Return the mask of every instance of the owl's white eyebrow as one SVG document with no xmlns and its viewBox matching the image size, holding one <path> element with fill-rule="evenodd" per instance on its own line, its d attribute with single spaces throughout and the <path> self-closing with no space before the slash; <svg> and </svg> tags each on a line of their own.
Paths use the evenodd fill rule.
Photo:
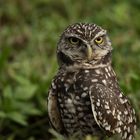
<svg viewBox="0 0 140 140">
<path fill-rule="evenodd" d="M 67 38 L 71 37 L 75 37 L 81 39 L 77 34 L 65 34 L 66 39 Z"/>
<path fill-rule="evenodd" d="M 101 30 L 103 31 L 98 32 L 92 40 L 100 36 L 102 36 L 106 35 L 107 31 L 105 30 Z"/>
</svg>

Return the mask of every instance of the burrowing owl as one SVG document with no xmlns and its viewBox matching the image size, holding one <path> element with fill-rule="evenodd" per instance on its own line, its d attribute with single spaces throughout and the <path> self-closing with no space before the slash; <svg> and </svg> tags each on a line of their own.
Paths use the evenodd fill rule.
<svg viewBox="0 0 140 140">
<path fill-rule="evenodd" d="M 52 82 L 51 87 L 49 91 L 48 104 L 48 110 L 50 121 L 55 130 L 62 134 L 71 135 L 78 132 L 78 136 L 85 136 L 86 134 L 90 134 L 99 137 L 111 136 L 114 134 L 119 134 L 122 140 L 132 140 L 136 129 L 136 121 L 135 112 L 128 99 L 123 94 L 120 88 L 114 71 L 111 65 L 111 56 L 112 48 L 110 40 L 105 30 L 95 24 L 76 23 L 67 27 L 61 36 L 58 45 L 57 52 L 57 56 L 59 65 L 59 69 L 57 74 L 54 78 Z"/>
</svg>

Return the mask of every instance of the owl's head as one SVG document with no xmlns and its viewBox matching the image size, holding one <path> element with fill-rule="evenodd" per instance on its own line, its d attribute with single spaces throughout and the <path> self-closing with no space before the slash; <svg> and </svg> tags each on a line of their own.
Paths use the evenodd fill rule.
<svg viewBox="0 0 140 140">
<path fill-rule="evenodd" d="M 106 30 L 103 29 L 95 24 L 80 23 L 76 23 L 76 24 L 71 25 L 65 29 L 65 30 L 61 36 L 59 41 L 57 51 L 58 61 L 60 65 L 63 64 L 70 65 L 76 62 L 81 63 L 88 63 L 99 60 L 106 56 L 112 50 L 111 43 L 108 36 L 107 35 Z"/>
</svg>

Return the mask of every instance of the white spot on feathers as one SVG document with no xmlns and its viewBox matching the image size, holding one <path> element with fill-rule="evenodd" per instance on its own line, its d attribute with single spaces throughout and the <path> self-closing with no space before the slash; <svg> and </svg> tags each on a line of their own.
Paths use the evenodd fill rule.
<svg viewBox="0 0 140 140">
<path fill-rule="evenodd" d="M 89 70 L 85 70 L 85 73 L 89 73 Z"/>
<path fill-rule="evenodd" d="M 115 107 L 112 112 L 113 117 L 115 114 Z"/>
<path fill-rule="evenodd" d="M 107 105 L 103 106 L 106 108 L 104 109 L 109 109 L 109 106 Z"/>
<path fill-rule="evenodd" d="M 109 110 L 107 110 L 107 114 L 110 114 L 112 112 Z"/>
<path fill-rule="evenodd" d="M 125 139 L 127 138 L 127 133 L 126 130 L 122 138 Z"/>
<path fill-rule="evenodd" d="M 128 113 L 127 109 L 126 111 L 125 109 L 124 114 L 127 115 Z"/>
<path fill-rule="evenodd" d="M 84 87 L 83 89 L 84 91 L 88 89 L 88 87 Z"/>
<path fill-rule="evenodd" d="M 116 132 L 120 133 L 121 131 L 120 127 L 118 127 L 114 130 L 116 130 Z"/>
<path fill-rule="evenodd" d="M 75 107 L 73 103 L 72 99 L 68 98 L 69 99 L 65 100 L 67 109 L 72 113 L 76 114 L 74 113 L 76 113 Z"/>
<path fill-rule="evenodd" d="M 99 80 L 95 79 L 92 79 L 91 82 L 97 82 Z"/>
<path fill-rule="evenodd" d="M 100 106 L 100 102 L 97 102 L 96 105 L 99 106 Z"/>
<path fill-rule="evenodd" d="M 106 80 L 102 80 L 102 82 L 106 85 L 107 84 Z"/>
<path fill-rule="evenodd" d="M 97 69 L 94 71 L 98 74 L 102 73 Z"/>
<path fill-rule="evenodd" d="M 120 122 L 120 118 L 121 119 L 119 114 L 117 116 L 117 118 Z"/>
<path fill-rule="evenodd" d="M 111 126 L 109 125 L 105 127 L 106 130 L 110 130 Z"/>
<path fill-rule="evenodd" d="M 83 92 L 81 96 L 83 98 L 87 96 L 87 93 L 85 92 Z"/>
<path fill-rule="evenodd" d="M 132 140 L 133 138 L 131 134 L 128 139 L 128 140 Z"/>
</svg>

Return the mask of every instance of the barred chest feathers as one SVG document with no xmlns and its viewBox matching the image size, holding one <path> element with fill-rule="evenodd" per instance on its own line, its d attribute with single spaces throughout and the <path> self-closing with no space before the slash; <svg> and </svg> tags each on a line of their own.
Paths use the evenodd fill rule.
<svg viewBox="0 0 140 140">
<path fill-rule="evenodd" d="M 60 71 L 60 72 L 54 81 L 54 91 L 55 89 L 54 93 L 57 92 L 58 94 L 58 100 L 60 108 L 61 115 L 64 126 L 68 132 L 69 134 L 73 134 L 78 131 L 83 135 L 88 134 L 100 135 L 100 129 L 96 122 L 92 112 L 91 103 L 89 95 L 89 90 L 98 83 L 102 84 L 111 88 L 111 86 L 114 91 L 116 87 L 118 89 L 118 85 L 116 80 L 114 71 L 112 70 L 111 66 L 108 67 L 97 69 L 89 69 L 85 70 L 85 69 L 79 71 L 73 72 Z M 96 103 L 98 107 L 100 103 L 99 98 L 97 102 Z M 116 93 L 118 92 L 116 89 Z"/>
</svg>

